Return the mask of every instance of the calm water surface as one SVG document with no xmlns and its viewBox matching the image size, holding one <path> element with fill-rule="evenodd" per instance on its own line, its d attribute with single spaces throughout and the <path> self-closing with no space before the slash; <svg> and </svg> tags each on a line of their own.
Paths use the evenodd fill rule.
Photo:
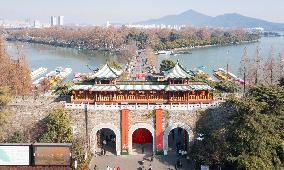
<svg viewBox="0 0 284 170">
<path fill-rule="evenodd" d="M 273 47 L 275 56 L 282 52 L 284 55 L 284 37 L 270 37 L 268 38 L 263 38 L 259 41 L 261 42 L 245 44 L 228 46 L 220 47 L 212 47 L 208 48 L 196 49 L 192 50 L 192 54 L 184 54 L 173 56 L 162 55 L 158 57 L 159 62 L 164 59 L 168 58 L 172 58 L 174 60 L 178 60 L 181 64 L 189 69 L 193 69 L 197 67 L 204 66 L 204 71 L 205 71 L 211 74 L 212 70 L 216 69 L 220 67 L 226 67 L 226 64 L 229 63 L 229 70 L 237 74 L 238 69 L 241 58 L 243 53 L 243 49 L 247 46 L 248 53 L 251 58 L 255 57 L 257 47 L 261 47 L 261 56 L 266 59 L 272 46 Z M 66 67 L 70 67 L 73 69 L 73 73 L 76 72 L 90 72 L 90 70 L 87 66 L 88 64 L 91 68 L 95 68 L 105 63 L 108 58 L 116 57 L 114 55 L 95 52 L 85 51 L 79 51 L 74 49 L 54 47 L 45 45 L 34 44 L 24 43 L 19 44 L 22 45 L 29 64 L 32 70 L 33 70 L 39 67 L 47 67 L 49 72 L 59 66 Z M 15 52 L 14 47 L 12 42 L 8 42 L 8 49 L 9 53 L 13 54 Z M 72 78 L 71 74 L 68 78 Z"/>
</svg>

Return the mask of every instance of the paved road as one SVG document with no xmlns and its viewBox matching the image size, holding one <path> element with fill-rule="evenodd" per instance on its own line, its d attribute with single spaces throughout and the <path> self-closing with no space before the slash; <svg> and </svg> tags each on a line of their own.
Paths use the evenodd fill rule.
<svg viewBox="0 0 284 170">
<path fill-rule="evenodd" d="M 91 162 L 90 165 L 90 169 L 92 170 L 94 169 L 94 165 L 97 165 L 98 169 L 99 170 L 106 170 L 106 167 L 109 166 L 112 168 L 119 166 L 121 170 L 144 170 L 142 164 L 143 157 L 146 158 L 144 162 L 144 166 L 145 170 L 148 170 L 151 163 L 153 170 L 171 170 L 169 169 L 175 170 L 174 166 L 176 162 L 177 159 L 175 155 L 167 156 L 155 156 L 152 163 L 151 161 L 150 163 L 150 158 L 151 157 L 140 154 L 139 155 L 119 156 L 110 155 L 106 156 L 99 156 L 93 157 Z M 187 163 L 185 159 L 181 159 L 183 166 L 180 170 L 192 170 L 191 166 Z"/>
</svg>

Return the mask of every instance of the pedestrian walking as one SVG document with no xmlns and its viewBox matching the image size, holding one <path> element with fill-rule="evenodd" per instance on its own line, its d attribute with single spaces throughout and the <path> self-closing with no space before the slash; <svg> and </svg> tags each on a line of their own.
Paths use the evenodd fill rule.
<svg viewBox="0 0 284 170">
<path fill-rule="evenodd" d="M 142 145 L 142 154 L 144 154 L 144 145 Z"/>
<path fill-rule="evenodd" d="M 94 168 L 94 170 L 98 170 L 97 165 L 95 165 Z"/>
<path fill-rule="evenodd" d="M 150 163 L 149 168 L 148 170 L 152 170 L 152 167 Z"/>
</svg>

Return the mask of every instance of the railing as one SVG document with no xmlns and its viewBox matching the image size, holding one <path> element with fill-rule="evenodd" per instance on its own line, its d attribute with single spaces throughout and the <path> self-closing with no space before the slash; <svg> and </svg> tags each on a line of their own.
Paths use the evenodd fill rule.
<svg viewBox="0 0 284 170">
<path fill-rule="evenodd" d="M 69 103 L 65 103 L 65 108 L 68 109 L 79 109 L 98 110 L 119 110 L 123 109 L 136 110 L 152 110 L 156 109 L 171 110 L 195 110 L 200 109 L 213 108 L 219 106 L 219 103 L 221 102 L 216 101 L 216 102 L 208 104 L 199 103 L 199 104 L 155 104 L 157 105 L 151 104 L 105 104 L 96 104 L 92 105 L 88 104 L 79 104 Z"/>
</svg>

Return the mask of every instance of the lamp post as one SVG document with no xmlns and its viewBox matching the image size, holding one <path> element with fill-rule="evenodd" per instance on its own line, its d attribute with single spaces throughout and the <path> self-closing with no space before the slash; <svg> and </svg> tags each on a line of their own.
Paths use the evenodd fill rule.
<svg viewBox="0 0 284 170">
<path fill-rule="evenodd" d="M 246 94 L 246 73 L 244 71 L 244 77 L 243 78 L 244 82 L 243 84 L 243 88 L 244 98 L 246 96 L 245 92 Z"/>
<path fill-rule="evenodd" d="M 89 149 L 89 142 L 88 127 L 88 106 L 86 103 L 84 108 L 85 118 L 85 129 L 86 143 L 86 148 Z"/>
</svg>

